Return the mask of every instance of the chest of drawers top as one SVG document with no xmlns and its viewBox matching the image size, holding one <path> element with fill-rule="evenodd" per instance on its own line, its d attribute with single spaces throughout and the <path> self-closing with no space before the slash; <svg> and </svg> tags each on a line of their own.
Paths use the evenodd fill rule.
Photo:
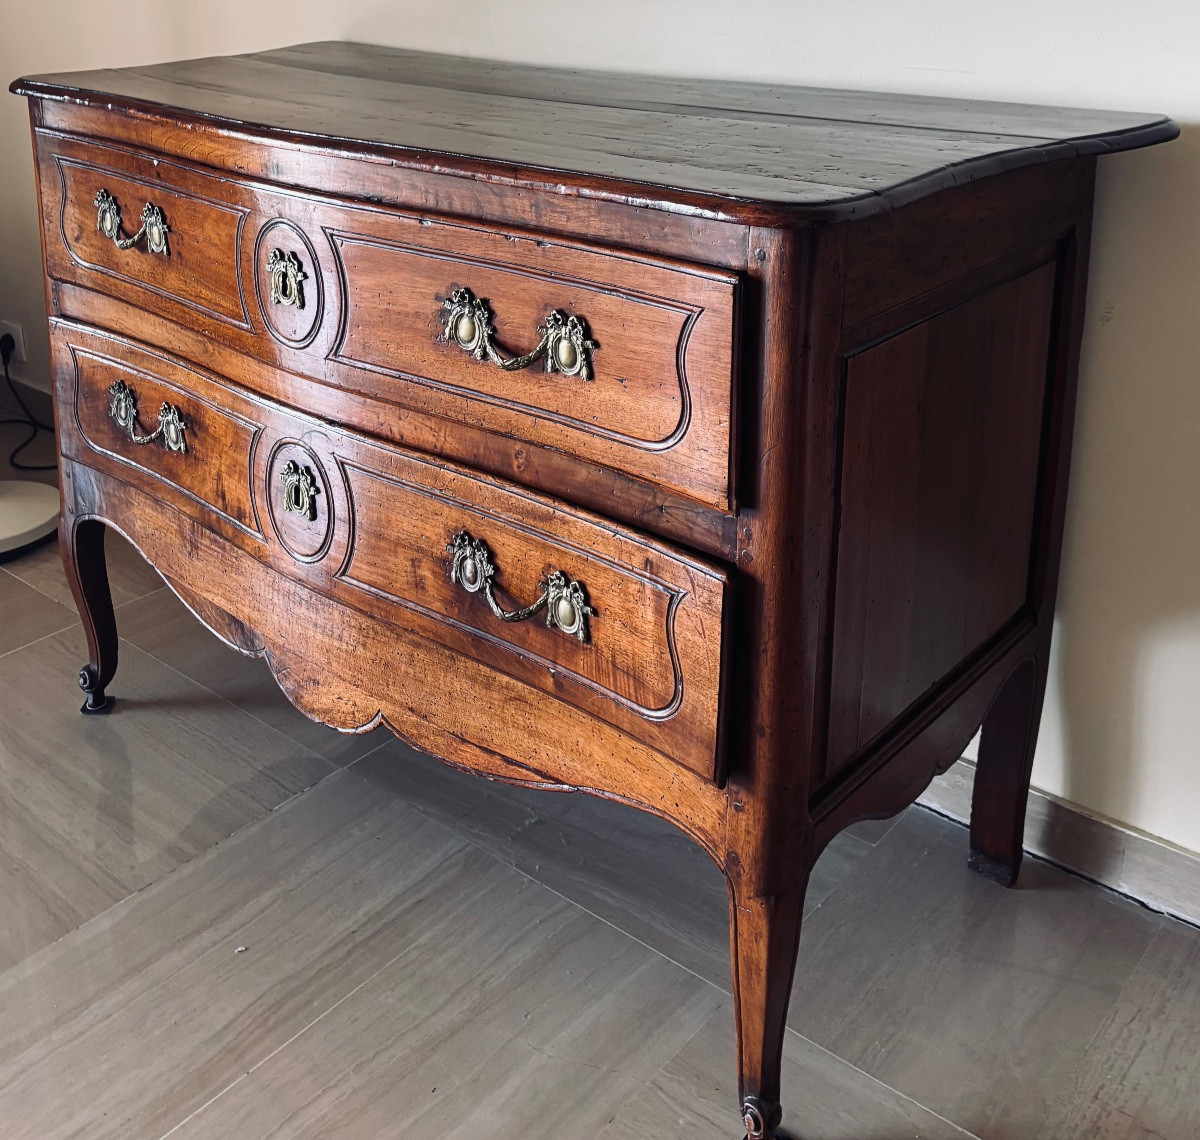
<svg viewBox="0 0 1200 1140">
<path fill-rule="evenodd" d="M 1146 145 L 1174 137 L 1176 127 L 1162 116 L 836 90 L 540 68 L 341 42 L 321 42 L 254 54 L 19 80 L 13 91 L 69 105 L 76 128 L 83 108 L 127 114 L 141 141 L 218 166 L 230 160 L 220 138 L 246 137 L 338 155 L 357 155 L 416 172 L 465 176 L 495 184 L 545 188 L 561 196 L 620 202 L 740 222 L 862 218 L 971 179 L 1037 163 Z M 287 164 L 268 169 L 269 152 L 258 172 L 288 180 Z M 52 105 L 47 105 L 46 125 L 60 121 Z M 240 160 L 233 169 L 255 174 Z"/>
</svg>

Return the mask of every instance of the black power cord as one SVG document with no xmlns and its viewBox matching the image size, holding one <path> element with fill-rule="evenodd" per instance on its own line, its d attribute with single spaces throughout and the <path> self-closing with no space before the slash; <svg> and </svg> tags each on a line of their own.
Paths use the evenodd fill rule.
<svg viewBox="0 0 1200 1140">
<path fill-rule="evenodd" d="M 0 336 L 0 362 L 2 362 L 4 378 L 11 394 L 21 412 L 21 416 L 0 420 L 0 426 L 17 425 L 27 428 L 30 434 L 11 451 L 8 464 L 15 470 L 35 472 L 56 470 L 56 464 L 42 465 L 28 464 L 18 460 L 18 456 L 33 443 L 41 432 L 53 432 L 52 426 L 40 422 L 33 414 L 25 403 L 9 372 L 9 365 L 17 344 L 12 334 L 6 333 Z"/>
</svg>

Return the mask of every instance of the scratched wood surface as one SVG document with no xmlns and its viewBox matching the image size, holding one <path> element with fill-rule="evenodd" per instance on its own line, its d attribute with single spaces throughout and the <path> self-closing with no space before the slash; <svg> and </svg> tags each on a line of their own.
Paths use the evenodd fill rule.
<svg viewBox="0 0 1200 1140">
<path fill-rule="evenodd" d="M 400 162 L 470 172 L 481 160 L 515 171 L 563 172 L 567 189 L 586 178 L 590 193 L 656 197 L 646 186 L 674 188 L 690 194 L 689 202 L 713 212 L 737 212 L 737 202 L 774 203 L 860 217 L 971 178 L 1036 161 L 1126 149 L 1172 138 L 1178 129 L 1161 116 L 710 81 L 668 80 L 613 74 L 533 68 L 355 44 L 317 43 L 264 53 L 21 80 L 14 91 L 76 100 L 101 91 L 100 102 L 136 108 L 159 104 L 208 123 L 275 131 L 293 140 L 390 148 Z"/>
</svg>

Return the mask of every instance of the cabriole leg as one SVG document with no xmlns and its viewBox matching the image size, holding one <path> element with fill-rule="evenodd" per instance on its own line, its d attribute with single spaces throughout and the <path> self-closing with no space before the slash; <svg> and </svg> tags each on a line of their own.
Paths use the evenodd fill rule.
<svg viewBox="0 0 1200 1140">
<path fill-rule="evenodd" d="M 746 889 L 738 874 L 729 874 L 731 913 L 731 952 L 737 1038 L 740 1104 L 747 1140 L 770 1140 L 781 1122 L 780 1079 L 786 1017 L 797 956 L 807 874 L 784 892 L 767 896 Z"/>
<path fill-rule="evenodd" d="M 81 709 L 84 714 L 93 715 L 107 713 L 114 703 L 105 691 L 117 670 L 118 640 L 104 551 L 105 525 L 93 519 L 76 521 L 64 514 L 60 527 L 60 549 L 66 574 L 83 624 L 89 652 L 89 662 L 81 668 L 78 680 L 87 697 Z"/>
<path fill-rule="evenodd" d="M 1035 744 L 1048 675 L 1040 658 L 1023 662 L 1008 678 L 984 721 L 973 793 L 970 833 L 970 867 L 1007 887 L 1015 882 L 1022 860 L 1025 816 Z"/>
</svg>

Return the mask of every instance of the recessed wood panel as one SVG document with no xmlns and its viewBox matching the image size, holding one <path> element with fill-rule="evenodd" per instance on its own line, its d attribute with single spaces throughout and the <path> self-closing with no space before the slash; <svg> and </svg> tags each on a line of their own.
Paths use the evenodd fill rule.
<svg viewBox="0 0 1200 1140">
<path fill-rule="evenodd" d="M 827 776 L 836 772 L 1015 616 L 1027 600 L 1056 267 L 1047 264 L 851 357 L 845 365 L 845 395 Z"/>
<path fill-rule="evenodd" d="M 683 694 L 676 658 L 674 610 L 690 590 L 559 542 L 551 535 L 531 530 L 474 502 L 470 480 L 461 481 L 458 490 L 472 498 L 448 498 L 415 484 L 385 477 L 349 464 L 346 469 L 356 525 L 356 539 L 345 579 L 502 643 L 585 678 L 650 717 L 663 718 L 673 715 Z M 448 579 L 449 543 L 462 530 L 487 543 L 496 571 L 495 590 L 498 603 L 507 611 L 519 611 L 541 597 L 548 574 L 556 569 L 587 587 L 587 600 L 597 612 L 589 619 L 586 643 L 548 626 L 542 612 L 523 622 L 505 622 L 492 613 L 482 593 L 471 594 Z"/>
<path fill-rule="evenodd" d="M 95 274 L 120 296 L 152 295 L 165 298 L 195 312 L 250 327 L 238 271 L 238 246 L 241 227 L 247 211 L 162 181 L 161 177 L 139 178 L 107 164 L 54 155 L 58 176 L 58 239 L 78 268 Z M 166 253 L 149 252 L 144 239 L 123 250 L 98 228 L 96 198 L 99 191 L 107 191 L 119 206 L 122 242 L 138 234 L 144 206 L 158 206 L 168 228 Z M 157 164 L 147 165 L 152 175 L 158 175 Z"/>
<path fill-rule="evenodd" d="M 164 379 L 157 371 L 151 371 L 79 343 L 69 344 L 55 337 L 54 351 L 71 362 L 61 374 L 71 388 L 66 394 L 72 425 L 89 450 L 88 461 L 122 470 L 124 477 L 166 486 L 213 511 L 242 530 L 259 536 L 260 527 L 251 492 L 250 460 L 261 426 Z M 134 437 L 145 440 L 153 434 L 160 409 L 165 404 L 178 410 L 184 425 L 185 452 L 168 450 L 160 439 L 139 443 Z M 135 399 L 138 419 L 131 431 L 116 424 L 110 413 L 110 388 L 122 383 Z M 65 449 L 75 454 L 80 450 L 77 444 L 64 443 Z"/>
<path fill-rule="evenodd" d="M 688 428 L 690 396 L 684 364 L 687 334 L 703 307 L 567 279 L 548 279 L 501 263 L 466 263 L 444 252 L 411 248 L 342 234 L 334 238 L 346 283 L 347 308 L 345 337 L 336 354 L 348 362 L 429 380 L 486 399 L 546 415 L 575 428 L 605 434 L 633 446 L 656 451 L 671 446 Z M 540 360 L 519 371 L 504 371 L 489 360 L 477 360 L 444 336 L 442 300 L 457 288 L 468 287 L 492 310 L 497 343 L 513 356 L 535 348 L 548 313 L 557 310 L 581 317 L 597 346 L 590 354 L 594 376 L 589 379 L 547 372 Z M 719 379 L 721 388 L 729 389 L 729 374 Z"/>
</svg>

